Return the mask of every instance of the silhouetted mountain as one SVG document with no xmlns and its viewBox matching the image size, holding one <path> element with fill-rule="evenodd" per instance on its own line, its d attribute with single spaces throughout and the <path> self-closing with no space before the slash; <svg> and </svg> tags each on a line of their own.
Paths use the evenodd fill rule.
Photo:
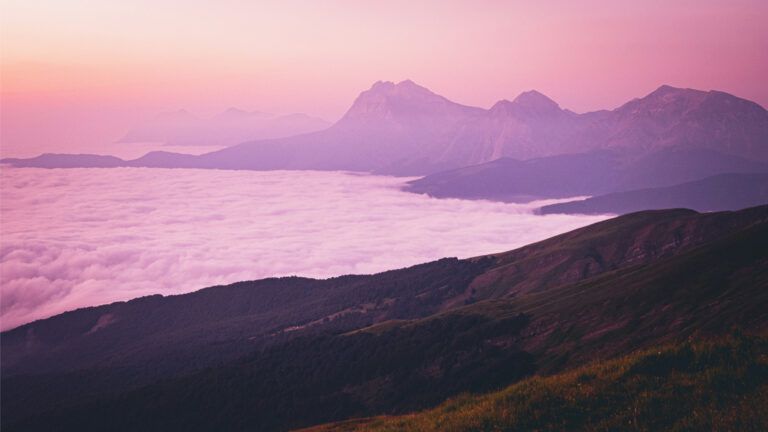
<svg viewBox="0 0 768 432">
<path fill-rule="evenodd" d="M 681 207 L 702 211 L 715 211 L 736 210 L 768 203 L 768 174 L 722 174 L 704 179 L 668 187 L 635 190 L 604 195 L 582 200 L 545 206 L 540 209 L 542 214 L 564 213 L 571 214 L 623 214 L 648 209 L 676 208 Z"/>
<path fill-rule="evenodd" d="M 223 167 L 233 169 L 306 169 L 372 171 L 397 174 L 407 174 L 436 171 L 464 163 L 459 159 L 448 156 L 435 157 L 449 145 L 448 140 L 455 135 L 467 119 L 484 115 L 485 110 L 456 104 L 410 81 L 404 81 L 397 84 L 389 82 L 377 82 L 368 90 L 361 93 L 341 120 L 327 130 L 292 138 L 244 143 L 199 157 L 198 164 L 202 167 Z"/>
<path fill-rule="evenodd" d="M 332 125 L 321 119 L 298 113 L 278 116 L 257 111 L 250 112 L 235 108 L 230 108 L 209 119 L 197 118 L 185 110 L 163 113 L 150 120 L 131 129 L 118 141 L 123 143 L 144 142 L 159 142 L 174 146 L 193 146 L 197 145 L 218 146 L 229 146 L 250 140 L 276 138 L 297 135 L 324 129 Z"/>
<path fill-rule="evenodd" d="M 607 151 L 555 156 L 522 161 L 504 158 L 487 163 L 434 174 L 409 182 L 405 190 L 441 198 L 487 199 L 504 201 L 523 202 L 539 198 L 563 198 L 588 195 L 600 195 L 613 192 L 678 184 L 724 173 L 768 173 L 768 164 L 752 161 L 707 150 L 673 148 L 656 152 L 643 157 L 627 159 L 620 154 Z"/>
<path fill-rule="evenodd" d="M 549 373 L 695 335 L 717 335 L 735 326 L 756 330 L 768 328 L 768 249 L 768 205 L 736 212 L 700 214 L 689 210 L 649 211 L 622 216 L 505 253 L 465 260 L 450 259 L 370 276 L 347 276 L 325 280 L 286 278 L 241 283 L 170 297 L 156 296 L 75 311 L 25 325 L 2 334 L 3 430 L 280 430 L 357 416 L 408 411 L 433 405 L 458 392 L 491 390 L 534 373 Z"/>
<path fill-rule="evenodd" d="M 36 157 L 27 159 L 11 158 L 7 158 L 0 160 L 0 162 L 9 164 L 19 167 L 61 168 L 109 168 L 126 166 L 126 162 L 116 157 L 111 156 L 84 154 L 59 154 L 47 153 Z"/>
<path fill-rule="evenodd" d="M 409 80 L 396 83 L 379 81 L 368 90 L 361 93 L 340 121 L 339 125 L 352 128 L 361 127 L 379 127 L 387 125 L 397 128 L 411 127 L 417 133 L 426 127 L 443 131 L 454 123 L 462 121 L 474 115 L 482 115 L 485 110 L 458 104 L 434 93 L 424 87 L 420 86 Z"/>
<path fill-rule="evenodd" d="M 614 110 L 577 114 L 560 108 L 554 101 L 535 91 L 525 92 L 512 101 L 500 101 L 488 110 L 457 104 L 410 81 L 397 83 L 379 82 L 360 94 L 343 118 L 328 129 L 298 136 L 247 142 L 215 152 L 193 157 L 168 158 L 163 166 L 262 170 L 277 169 L 306 169 L 366 171 L 399 175 L 423 175 L 491 161 L 500 158 L 529 159 L 597 151 L 611 151 L 624 162 L 667 150 L 707 151 L 755 161 L 768 161 L 768 113 L 757 104 L 717 91 L 707 92 L 663 86 L 646 97 L 632 101 Z M 142 160 L 126 161 L 126 165 L 140 165 Z M 198 132 L 196 140 L 206 135 Z M 242 112 L 233 117 L 242 118 Z"/>
<path fill-rule="evenodd" d="M 293 142 L 247 143 L 203 157 L 203 165 L 258 169 L 287 167 L 292 168 L 349 169 L 396 174 L 422 174 L 510 157 L 523 160 L 540 157 L 611 149 L 622 160 L 641 157 L 657 151 L 671 149 L 708 150 L 753 160 L 768 160 L 768 115 L 759 105 L 719 92 L 704 92 L 663 87 L 645 98 L 631 102 L 613 111 L 603 111 L 579 115 L 560 108 L 554 101 L 535 91 L 525 92 L 513 101 L 500 101 L 488 110 L 458 105 L 408 80 L 398 84 L 380 82 L 361 94 L 345 116 L 332 129 L 305 137 L 299 144 Z"/>
<path fill-rule="evenodd" d="M 517 202 L 526 202 L 541 197 L 569 197 L 592 194 L 596 191 L 607 192 L 616 182 L 616 172 L 617 158 L 614 154 L 606 152 L 595 152 L 580 154 L 555 156 L 524 161 L 507 158 L 502 158 L 487 163 L 434 174 L 410 182 L 405 190 L 417 193 L 423 193 L 440 198 L 448 197 L 478 199 L 487 199 Z"/>
</svg>

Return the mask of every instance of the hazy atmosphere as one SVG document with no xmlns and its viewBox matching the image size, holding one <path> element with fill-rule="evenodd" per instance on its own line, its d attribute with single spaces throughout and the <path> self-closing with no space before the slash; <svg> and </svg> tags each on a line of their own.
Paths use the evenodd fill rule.
<svg viewBox="0 0 768 432">
<path fill-rule="evenodd" d="M 524 2 L 399 1 L 383 2 L 323 1 L 153 1 L 113 2 L 22 0 L 2 0 L 0 19 L 2 90 L 2 155 L 32 157 L 43 152 L 78 152 L 116 154 L 114 143 L 131 127 L 161 112 L 184 109 L 205 117 L 232 107 L 281 114 L 300 112 L 332 121 L 338 120 L 358 93 L 376 81 L 411 79 L 456 102 L 488 108 L 501 98 L 511 99 L 523 91 L 536 89 L 558 101 L 562 107 L 578 112 L 614 108 L 661 85 L 722 90 L 768 105 L 768 43 L 768 3 L 758 0 L 714 1 L 568 1 Z"/>
<path fill-rule="evenodd" d="M 767 0 L 412 0 L 374 1 L 328 0 L 0 0 L 0 429 L 4 432 L 187 432 L 768 431 L 768 8 Z"/>
</svg>

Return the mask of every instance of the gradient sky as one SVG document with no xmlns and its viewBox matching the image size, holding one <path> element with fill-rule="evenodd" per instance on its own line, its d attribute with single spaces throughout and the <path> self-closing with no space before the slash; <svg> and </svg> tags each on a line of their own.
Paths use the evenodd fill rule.
<svg viewBox="0 0 768 432">
<path fill-rule="evenodd" d="M 31 155 L 44 151 L 98 150 L 121 136 L 129 126 L 160 111 L 184 108 L 205 116 L 232 106 L 282 113 L 303 112 L 332 120 L 339 119 L 356 95 L 377 80 L 397 81 L 409 78 L 459 103 L 488 107 L 501 98 L 511 99 L 523 90 L 537 89 L 575 112 L 614 107 L 634 97 L 642 96 L 663 83 L 684 87 L 724 90 L 768 106 L 768 0 L 600 1 L 342 1 L 148 0 L 119 1 L 53 0 L 0 0 L 2 148 L 4 155 Z"/>
</svg>

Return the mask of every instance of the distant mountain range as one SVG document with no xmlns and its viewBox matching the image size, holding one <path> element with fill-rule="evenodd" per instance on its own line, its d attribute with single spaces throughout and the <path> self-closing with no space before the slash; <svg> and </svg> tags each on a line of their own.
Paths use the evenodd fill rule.
<svg viewBox="0 0 768 432">
<path fill-rule="evenodd" d="M 613 111 L 601 111 L 579 115 L 562 109 L 554 102 L 536 91 L 523 93 L 513 101 L 501 101 L 488 110 L 457 104 L 410 81 L 398 83 L 379 82 L 359 96 L 342 119 L 329 129 L 300 137 L 245 143 L 200 157 L 196 162 L 199 166 L 244 169 L 334 169 L 365 171 L 399 175 L 422 175 L 494 160 L 504 157 L 526 159 L 599 150 L 612 150 L 623 159 L 640 157 L 669 148 L 707 150 L 757 161 L 768 161 L 768 113 L 757 104 L 720 92 L 705 92 L 664 86 L 644 98 L 632 101 Z"/>
<path fill-rule="evenodd" d="M 758 162 L 768 162 L 768 112 L 758 104 L 718 91 L 703 91 L 663 86 L 645 97 L 631 101 L 614 110 L 578 114 L 560 108 L 555 102 L 535 91 L 525 92 L 512 101 L 502 100 L 489 109 L 459 105 L 410 81 L 397 82 L 379 82 L 360 94 L 342 119 L 327 129 L 297 136 L 253 141 L 194 157 L 176 154 L 149 154 L 136 160 L 119 162 L 126 166 L 148 166 L 268 170 L 273 169 L 304 169 L 365 171 L 398 175 L 425 175 L 505 158 L 522 160 L 597 151 L 609 151 L 622 161 L 638 159 L 663 150 L 707 151 Z M 14 165 L 49 167 L 81 165 L 96 166 L 93 161 L 70 155 L 44 155 L 29 160 L 7 159 L 3 161 Z M 131 139 L 146 138 L 152 135 L 134 132 Z"/>
<path fill-rule="evenodd" d="M 294 136 L 250 141 L 198 156 L 159 151 L 128 161 L 111 156 L 48 154 L 29 159 L 5 159 L 1 162 L 23 167 L 65 168 L 80 167 L 165 167 L 259 170 L 346 170 L 398 175 L 427 175 L 408 184 L 404 190 L 444 198 L 483 199 L 524 202 L 538 199 L 604 195 L 641 189 L 669 187 L 722 174 L 768 173 L 768 112 L 758 104 L 718 91 L 703 91 L 662 86 L 643 98 L 633 100 L 616 109 L 577 114 L 559 107 L 554 101 L 535 91 L 524 92 L 512 101 L 502 100 L 489 109 L 459 105 L 408 80 L 399 83 L 379 82 L 360 94 L 342 119 L 326 129 Z M 175 144 L 230 142 L 256 132 L 255 126 L 260 124 L 274 133 L 298 127 L 320 127 L 321 123 L 309 118 L 272 118 L 262 114 L 232 110 L 204 123 L 183 112 L 172 113 L 128 134 L 125 141 L 158 139 Z M 733 209 L 736 202 L 728 197 L 744 195 L 739 189 L 725 190 L 729 185 L 740 189 L 748 178 L 761 183 L 762 177 L 743 177 L 741 183 L 723 183 L 717 196 L 723 200 L 708 199 L 706 208 Z M 664 200 L 650 206 L 689 207 L 690 200 Z M 620 212 L 643 209 L 635 205 L 615 208 Z M 749 185 L 750 190 L 760 189 L 760 184 Z M 679 192 L 668 197 L 683 197 Z M 278 124 L 291 126 L 280 130 Z"/>
<path fill-rule="evenodd" d="M 768 248 L 768 205 L 740 211 L 702 214 L 689 210 L 645 211 L 615 218 L 508 252 L 464 260 L 448 259 L 367 276 L 345 276 L 323 280 L 292 277 L 238 283 L 176 296 L 154 296 L 72 311 L 1 333 L 2 400 L 1 417 L 3 431 L 110 430 L 286 430 L 318 423 L 386 413 L 401 413 L 431 407 L 458 393 L 492 390 L 534 375 L 554 373 L 666 343 L 724 335 L 735 327 L 755 331 L 768 331 Z M 725 385 L 719 396 L 745 398 L 746 393 Z M 742 352 L 734 361 L 758 361 Z M 752 380 L 762 377 L 762 369 L 750 369 Z"/>
<path fill-rule="evenodd" d="M 300 113 L 285 115 L 276 115 L 255 111 L 250 112 L 234 108 L 230 108 L 211 118 L 203 119 L 197 117 L 185 110 L 163 113 L 150 120 L 131 129 L 118 141 L 123 143 L 146 142 L 158 142 L 173 146 L 229 146 L 251 140 L 277 138 L 302 134 L 325 129 L 332 124 L 327 121 Z"/>
</svg>

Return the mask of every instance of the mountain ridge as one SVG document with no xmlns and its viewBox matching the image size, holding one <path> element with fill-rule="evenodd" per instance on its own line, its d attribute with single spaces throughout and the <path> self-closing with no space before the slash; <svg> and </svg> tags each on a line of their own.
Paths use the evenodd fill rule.
<svg viewBox="0 0 768 432">
<path fill-rule="evenodd" d="M 282 430 L 353 417 L 405 412 L 430 407 L 460 392 L 492 390 L 534 374 L 547 374 L 693 336 L 719 335 L 735 326 L 768 330 L 764 312 L 768 299 L 768 251 L 760 247 L 768 238 L 768 205 L 736 212 L 700 213 L 684 209 L 640 212 L 604 221 L 512 251 L 464 260 L 449 259 L 371 276 L 346 276 L 322 281 L 288 278 L 241 283 L 173 297 L 150 297 L 126 304 L 136 308 L 132 315 L 107 307 L 76 311 L 2 333 L 3 427 L 11 430 L 103 429 L 128 430 L 176 427 L 191 430 L 230 429 Z M 47 347 L 48 359 L 28 348 L 30 334 Z M 251 345 L 257 328 L 265 337 L 286 336 L 260 345 Z M 198 360 L 192 369 L 178 370 L 188 350 Z M 152 369 L 175 371 L 152 376 Z M 145 333 L 135 333 L 138 325 L 146 325 Z M 147 370 L 136 369 L 138 364 L 152 366 Z M 89 347 L 82 340 L 97 341 Z"/>
<path fill-rule="evenodd" d="M 593 197 L 578 201 L 574 201 L 544 206 L 538 211 L 542 214 L 624 214 L 642 210 L 669 208 L 675 206 L 688 208 L 700 211 L 714 211 L 737 210 L 768 203 L 768 174 L 726 173 L 672 186 L 631 190 Z"/>
<path fill-rule="evenodd" d="M 768 164 L 704 149 L 681 149 L 672 148 L 654 152 L 644 156 L 628 158 L 616 151 L 599 151 L 537 158 L 524 161 L 510 158 L 500 158 L 490 162 L 441 172 L 410 181 L 404 186 L 404 190 L 440 198 L 483 199 L 512 202 L 525 202 L 545 198 L 571 198 L 581 196 L 598 196 L 641 189 L 668 187 L 724 174 L 755 174 L 768 173 Z M 667 203 L 667 207 L 685 206 L 685 201 Z"/>
<path fill-rule="evenodd" d="M 507 157 L 525 160 L 565 154 L 609 150 L 630 159 L 669 148 L 711 150 L 756 161 L 768 161 L 768 112 L 757 104 L 722 92 L 685 89 L 663 86 L 646 96 L 629 102 L 616 109 L 577 114 L 559 107 L 557 103 L 536 91 L 523 92 L 511 102 L 501 100 L 488 110 L 455 103 L 407 79 L 399 83 L 378 82 L 358 96 L 342 119 L 327 129 L 302 135 L 241 143 L 222 150 L 193 157 L 179 155 L 177 161 L 170 157 L 163 167 L 246 169 L 307 169 L 364 171 L 396 175 L 424 175 Z M 53 157 L 47 157 L 47 161 L 7 159 L 3 162 L 21 166 L 55 167 L 59 162 Z M 142 166 L 140 159 L 121 162 L 126 166 Z"/>
</svg>

